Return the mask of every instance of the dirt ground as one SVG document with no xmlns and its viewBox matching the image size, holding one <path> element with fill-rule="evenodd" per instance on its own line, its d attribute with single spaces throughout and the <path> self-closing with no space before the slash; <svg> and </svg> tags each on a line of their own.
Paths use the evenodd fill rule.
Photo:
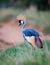
<svg viewBox="0 0 50 65">
<path fill-rule="evenodd" d="M 24 42 L 24 40 L 22 35 L 21 28 L 22 26 L 19 27 L 18 24 L 15 19 L 13 19 L 5 23 L 0 23 L 0 49 L 5 49 L 10 48 L 14 46 L 18 45 Z M 41 32 L 42 30 L 42 28 L 36 28 L 36 27 L 29 24 L 25 27 L 34 28 Z M 45 40 L 50 40 L 50 35 L 46 35 L 45 37 L 44 35 Z"/>
</svg>

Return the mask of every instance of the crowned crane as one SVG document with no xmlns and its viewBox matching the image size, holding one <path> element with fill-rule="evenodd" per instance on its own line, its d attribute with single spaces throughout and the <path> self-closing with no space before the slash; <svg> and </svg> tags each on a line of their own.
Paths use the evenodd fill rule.
<svg viewBox="0 0 50 65">
<path fill-rule="evenodd" d="M 18 20 L 18 24 L 21 25 L 22 25 L 22 33 L 24 38 L 32 47 L 36 47 L 36 46 L 40 48 L 43 48 L 43 46 L 42 42 L 40 38 L 40 34 L 35 30 L 30 28 L 25 28 L 26 24 L 26 20 L 24 16 L 23 15 L 19 15 L 16 19 Z"/>
</svg>

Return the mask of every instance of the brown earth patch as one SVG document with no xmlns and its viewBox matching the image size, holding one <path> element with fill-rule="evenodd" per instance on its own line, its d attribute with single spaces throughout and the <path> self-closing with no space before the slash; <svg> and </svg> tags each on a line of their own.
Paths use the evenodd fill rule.
<svg viewBox="0 0 50 65">
<path fill-rule="evenodd" d="M 21 30 L 22 26 L 19 27 L 17 24 L 18 24 L 15 19 L 10 20 L 9 22 L 5 23 L 0 23 L 0 49 L 5 49 L 10 48 L 14 46 L 18 45 L 24 42 L 24 41 Z M 41 30 L 44 28 L 40 29 L 40 27 L 38 28 L 29 24 L 25 27 L 29 28 L 33 28 L 36 29 L 41 32 Z M 45 37 L 44 35 L 45 40 L 50 40 L 50 35 L 46 35 Z"/>
</svg>

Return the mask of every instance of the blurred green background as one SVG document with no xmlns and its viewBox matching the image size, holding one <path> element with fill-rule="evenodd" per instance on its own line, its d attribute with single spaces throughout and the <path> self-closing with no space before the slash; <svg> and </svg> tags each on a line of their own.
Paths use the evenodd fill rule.
<svg viewBox="0 0 50 65">
<path fill-rule="evenodd" d="M 37 27 L 41 27 L 39 26 L 44 27 L 44 28 L 42 32 L 48 34 L 50 34 L 50 0 L 0 0 L 0 23 L 5 22 L 7 22 L 9 19 L 16 18 L 16 16 L 20 14 L 24 14 L 26 17 L 28 22 L 33 25 Z M 37 48 L 35 49 L 36 50 L 32 49 L 32 47 L 26 44 L 24 44 L 17 46 L 14 47 L 6 50 L 0 50 L 0 65 L 50 65 L 50 41 L 43 41 L 44 48 L 42 49 Z"/>
</svg>

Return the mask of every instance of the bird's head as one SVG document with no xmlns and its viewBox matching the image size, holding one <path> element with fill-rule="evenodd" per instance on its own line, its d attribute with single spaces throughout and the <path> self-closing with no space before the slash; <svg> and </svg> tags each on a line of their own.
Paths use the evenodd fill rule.
<svg viewBox="0 0 50 65">
<path fill-rule="evenodd" d="M 18 21 L 18 25 L 20 26 L 21 25 L 26 24 L 26 19 L 24 15 L 21 15 L 17 16 L 16 20 Z"/>
</svg>

